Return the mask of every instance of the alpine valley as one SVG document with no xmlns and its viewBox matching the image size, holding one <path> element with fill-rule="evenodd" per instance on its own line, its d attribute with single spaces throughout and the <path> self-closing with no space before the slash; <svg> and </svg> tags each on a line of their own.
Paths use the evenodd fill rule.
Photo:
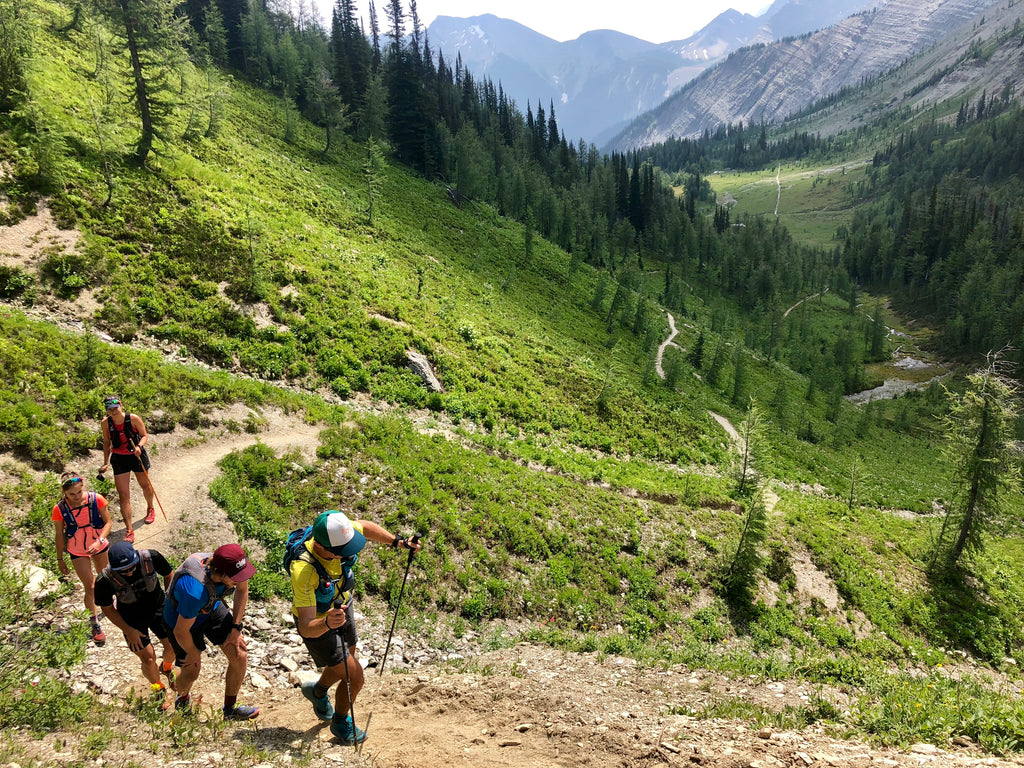
<svg viewBox="0 0 1024 768">
<path fill-rule="evenodd" d="M 363 29 L 353 0 L 336 0 L 329 24 L 287 0 L 0 0 L 0 766 L 372 766 L 830 768 L 1020 768 L 1024 759 L 1024 513 L 1020 387 L 1024 377 L 1024 1 L 958 0 L 874 3 L 778 2 L 756 19 L 728 12 L 689 40 L 655 44 L 600 30 L 560 44 L 490 15 L 420 26 L 414 3 L 389 0 Z M 201 654 L 189 705 L 151 683 L 108 612 L 94 630 L 87 556 L 68 564 L 61 549 L 61 473 L 110 500 L 110 542 L 127 537 L 117 481 L 103 474 L 102 403 L 111 395 L 144 421 L 159 514 L 135 510 L 135 547 L 157 550 L 172 564 L 235 542 L 256 567 L 231 615 L 231 667 L 218 647 Z M 298 630 L 312 626 L 282 565 L 286 539 L 326 510 L 342 511 L 374 533 L 353 567 L 357 661 L 333 695 L 334 723 L 314 684 L 320 674 Z M 260 709 L 247 722 L 225 719 L 222 705 Z M 368 740 L 345 745 L 346 711 Z M 399 538 L 419 534 L 422 550 L 396 550 Z"/>
</svg>

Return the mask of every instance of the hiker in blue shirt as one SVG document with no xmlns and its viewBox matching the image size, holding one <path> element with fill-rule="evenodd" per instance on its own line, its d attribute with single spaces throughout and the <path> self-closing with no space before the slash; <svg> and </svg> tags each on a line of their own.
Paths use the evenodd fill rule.
<svg viewBox="0 0 1024 768">
<path fill-rule="evenodd" d="M 176 683 L 177 693 L 175 708 L 177 712 L 187 712 L 190 707 L 190 691 L 199 674 L 207 640 L 220 647 L 227 660 L 223 714 L 228 720 L 251 720 L 259 715 L 258 707 L 237 704 L 238 693 L 245 676 L 247 664 L 247 647 L 242 633 L 244 616 L 248 598 L 248 581 L 256 570 L 239 544 L 225 544 L 212 553 L 196 553 L 186 559 L 173 575 L 164 605 L 164 620 L 171 631 L 170 638 L 180 670 Z M 223 600 L 233 592 L 232 611 L 227 610 Z"/>
</svg>

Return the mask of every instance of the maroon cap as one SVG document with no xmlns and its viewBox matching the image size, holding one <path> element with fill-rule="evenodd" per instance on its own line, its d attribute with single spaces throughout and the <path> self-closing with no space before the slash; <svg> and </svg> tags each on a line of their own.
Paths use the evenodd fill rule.
<svg viewBox="0 0 1024 768">
<path fill-rule="evenodd" d="M 236 582 L 245 582 L 255 574 L 255 566 L 250 562 L 241 546 L 237 544 L 225 544 L 214 551 L 211 563 L 213 569 L 227 576 Z"/>
</svg>

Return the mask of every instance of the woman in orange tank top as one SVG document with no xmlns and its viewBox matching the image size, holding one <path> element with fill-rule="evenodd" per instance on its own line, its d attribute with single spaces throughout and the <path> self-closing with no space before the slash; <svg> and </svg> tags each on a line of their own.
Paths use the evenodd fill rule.
<svg viewBox="0 0 1024 768">
<path fill-rule="evenodd" d="M 105 568 L 108 562 L 107 551 L 109 547 L 108 537 L 111 527 L 107 501 L 101 494 L 91 494 L 86 490 L 84 480 L 78 473 L 66 472 L 61 475 L 62 501 L 53 507 L 52 516 L 55 529 L 55 541 L 58 566 L 63 576 L 69 576 L 69 569 L 64 556 L 66 551 L 70 556 L 73 568 L 85 591 L 84 603 L 91 616 L 91 635 L 97 646 L 105 643 L 105 635 L 100 625 L 100 613 L 94 601 L 95 576 Z"/>
</svg>

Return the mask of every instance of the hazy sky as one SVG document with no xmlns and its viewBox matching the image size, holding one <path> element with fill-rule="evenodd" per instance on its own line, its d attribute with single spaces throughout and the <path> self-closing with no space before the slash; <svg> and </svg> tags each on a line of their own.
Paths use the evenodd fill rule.
<svg viewBox="0 0 1024 768">
<path fill-rule="evenodd" d="M 612 29 L 655 43 L 683 39 L 704 26 L 720 13 L 730 8 L 756 15 L 770 5 L 771 0 L 636 0 L 628 2 L 605 0 L 585 2 L 550 0 L 417 0 L 417 11 L 423 25 L 427 26 L 438 16 L 469 17 L 488 13 L 518 22 L 558 41 L 571 40 L 588 31 L 599 29 Z M 315 0 L 325 21 L 329 21 L 333 0 Z M 387 24 L 383 9 L 388 0 L 374 0 L 382 32 Z M 369 0 L 357 0 L 359 12 L 365 18 Z M 408 8 L 408 0 L 403 0 L 403 7 Z"/>
</svg>

